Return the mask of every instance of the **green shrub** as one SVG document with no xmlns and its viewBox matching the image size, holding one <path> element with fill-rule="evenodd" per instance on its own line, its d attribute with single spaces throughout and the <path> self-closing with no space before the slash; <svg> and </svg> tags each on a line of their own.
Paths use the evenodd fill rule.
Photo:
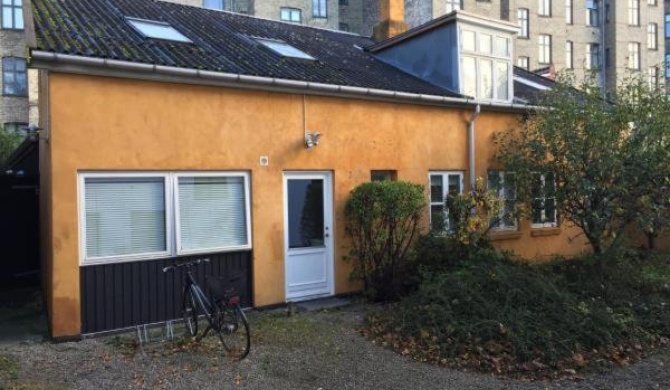
<svg viewBox="0 0 670 390">
<path fill-rule="evenodd" d="M 392 307 L 369 317 L 368 330 L 374 338 L 380 338 L 401 351 L 407 351 L 420 360 L 500 372 L 510 372 L 550 368 L 580 367 L 585 356 L 603 354 L 621 346 L 645 346 L 654 344 L 662 337 L 670 337 L 670 312 L 664 305 L 670 302 L 669 280 L 648 282 L 649 267 L 667 270 L 668 260 L 662 260 L 657 266 L 637 267 L 634 261 L 608 261 L 607 280 L 598 279 L 602 269 L 591 261 L 558 261 L 549 265 L 535 266 L 514 262 L 495 252 L 480 251 L 478 255 L 450 272 L 426 274 L 417 292 Z"/>
<path fill-rule="evenodd" d="M 419 224 L 426 202 L 423 186 L 405 182 L 384 181 L 365 183 L 355 188 L 345 205 L 346 231 L 353 241 L 350 253 L 354 268 L 351 276 L 362 279 L 364 283 L 364 292 L 368 298 L 374 301 L 382 301 L 396 299 L 406 288 L 406 275 L 410 249 L 419 230 Z"/>
</svg>

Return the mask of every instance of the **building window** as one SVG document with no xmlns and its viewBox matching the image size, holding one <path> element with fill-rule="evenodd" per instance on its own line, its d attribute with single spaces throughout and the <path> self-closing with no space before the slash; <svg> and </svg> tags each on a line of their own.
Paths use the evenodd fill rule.
<svg viewBox="0 0 670 390">
<path fill-rule="evenodd" d="M 607 2 L 605 5 L 605 23 L 609 23 L 610 21 L 610 6 Z"/>
<path fill-rule="evenodd" d="M 670 38 L 670 14 L 665 14 L 665 38 Z"/>
<path fill-rule="evenodd" d="M 313 0 L 313 16 L 317 18 L 327 18 L 327 0 Z"/>
<path fill-rule="evenodd" d="M 532 191 L 532 227 L 536 228 L 557 227 L 556 186 L 554 175 L 550 173 L 546 174 L 537 174 L 534 181 L 534 185 Z"/>
<path fill-rule="evenodd" d="M 538 37 L 539 54 L 538 59 L 539 64 L 551 64 L 551 35 L 540 34 Z"/>
<path fill-rule="evenodd" d="M 22 4 L 22 0 L 2 0 L 2 29 L 24 29 L 23 13 Z"/>
<path fill-rule="evenodd" d="M 519 56 L 517 60 L 517 66 L 527 70 L 529 70 L 529 57 L 525 56 Z"/>
<path fill-rule="evenodd" d="M 504 200 L 504 206 L 499 215 L 491 220 L 491 227 L 495 229 L 517 229 L 516 208 L 516 187 L 514 173 L 494 170 L 488 172 L 488 188 L 496 192 L 498 196 Z"/>
<path fill-rule="evenodd" d="M 350 28 L 348 24 L 346 23 L 339 23 L 339 29 L 340 31 L 349 32 L 350 30 Z"/>
<path fill-rule="evenodd" d="M 566 0 L 566 24 L 571 25 L 573 24 L 573 9 L 572 0 Z"/>
<path fill-rule="evenodd" d="M 529 38 L 529 10 L 521 7 L 518 11 L 518 23 L 520 31 L 519 33 L 519 37 L 524 38 Z"/>
<path fill-rule="evenodd" d="M 397 177 L 397 172 L 393 170 L 374 170 L 372 171 L 371 172 L 371 181 L 396 181 Z"/>
<path fill-rule="evenodd" d="M 659 79 L 658 74 L 659 70 L 658 67 L 650 67 L 648 70 L 648 76 L 649 88 L 652 90 L 656 90 L 659 86 Z"/>
<path fill-rule="evenodd" d="M 605 67 L 608 68 L 611 66 L 610 48 L 606 48 L 605 51 Z"/>
<path fill-rule="evenodd" d="M 567 41 L 566 44 L 566 54 L 565 52 L 566 60 L 566 68 L 571 69 L 573 68 L 573 42 L 571 41 Z"/>
<path fill-rule="evenodd" d="M 586 61 L 585 65 L 586 69 L 599 69 L 600 65 L 600 45 L 591 43 L 586 45 L 586 57 L 585 61 Z"/>
<path fill-rule="evenodd" d="M 543 16 L 551 16 L 551 0 L 538 0 L 538 15 Z"/>
<path fill-rule="evenodd" d="M 347 5 L 349 4 L 348 0 L 339 0 L 339 5 Z"/>
<path fill-rule="evenodd" d="M 670 78 L 670 54 L 666 54 L 665 57 L 665 68 L 666 70 L 665 75 L 666 79 Z"/>
<path fill-rule="evenodd" d="M 657 0 L 648 0 L 648 5 L 655 6 L 657 5 Z"/>
<path fill-rule="evenodd" d="M 430 184 L 430 222 L 432 230 L 439 232 L 444 231 L 449 231 L 453 229 L 451 222 L 448 215 L 448 211 L 445 207 L 445 201 L 448 194 L 462 194 L 463 190 L 463 172 L 431 172 L 429 176 Z"/>
<path fill-rule="evenodd" d="M 640 11 L 640 7 L 639 0 L 628 0 L 628 24 L 632 26 L 639 26 L 640 24 L 640 19 L 639 15 Z"/>
<path fill-rule="evenodd" d="M 511 99 L 511 88 L 510 84 L 511 76 L 511 43 L 510 38 L 472 30 L 462 29 L 461 34 L 461 49 L 463 53 L 461 57 L 461 92 L 466 95 L 484 99 L 502 100 L 506 101 Z"/>
<path fill-rule="evenodd" d="M 461 10 L 463 9 L 461 0 L 446 0 L 446 13 L 449 13 L 456 10 Z"/>
<path fill-rule="evenodd" d="M 251 249 L 250 233 L 248 175 L 241 173 L 204 173 L 200 174 L 164 173 L 113 173 L 97 174 L 80 174 L 80 223 L 82 239 L 82 264 L 91 264 L 154 258 L 219 251 Z"/>
<path fill-rule="evenodd" d="M 28 96 L 27 86 L 26 60 L 22 58 L 12 57 L 6 57 L 2 59 L 3 85 L 3 94 L 9 96 Z"/>
<path fill-rule="evenodd" d="M 655 23 L 650 23 L 648 26 L 647 42 L 648 46 L 647 44 L 648 49 L 653 50 L 657 50 L 658 48 L 658 43 L 657 24 Z"/>
<path fill-rule="evenodd" d="M 224 0 L 203 0 L 203 7 L 205 8 L 217 10 L 223 10 L 224 8 Z"/>
<path fill-rule="evenodd" d="M 629 55 L 628 60 L 628 68 L 634 70 L 640 70 L 640 44 L 636 42 L 630 42 L 628 45 L 628 51 Z"/>
<path fill-rule="evenodd" d="M 280 10 L 280 20 L 282 21 L 299 24 L 302 23 L 302 10 L 294 8 L 282 7 Z"/>
<path fill-rule="evenodd" d="M 18 134 L 22 136 L 26 136 L 28 124 L 27 123 L 17 122 L 9 122 L 3 124 L 3 128 L 5 132 L 12 134 Z"/>
<path fill-rule="evenodd" d="M 595 0 L 586 0 L 586 25 L 588 26 L 595 27 L 599 26 L 599 1 Z"/>
</svg>

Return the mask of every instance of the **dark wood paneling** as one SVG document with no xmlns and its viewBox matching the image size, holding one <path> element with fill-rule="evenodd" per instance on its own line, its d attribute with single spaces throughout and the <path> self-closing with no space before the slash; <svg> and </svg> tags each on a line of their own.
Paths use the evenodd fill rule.
<svg viewBox="0 0 670 390">
<path fill-rule="evenodd" d="M 170 271 L 165 274 L 162 269 L 178 260 L 184 260 L 190 257 L 175 258 L 89 266 L 81 267 L 81 289 L 82 333 L 87 334 L 101 332 L 181 318 L 180 305 L 182 286 L 181 272 Z M 193 256 L 193 258 L 209 258 L 210 262 L 196 266 L 194 274 L 199 284 L 204 288 L 206 275 L 229 277 L 233 275 L 241 275 L 238 288 L 244 306 L 252 306 L 251 263 L 252 255 L 250 251 L 240 252 Z"/>
</svg>

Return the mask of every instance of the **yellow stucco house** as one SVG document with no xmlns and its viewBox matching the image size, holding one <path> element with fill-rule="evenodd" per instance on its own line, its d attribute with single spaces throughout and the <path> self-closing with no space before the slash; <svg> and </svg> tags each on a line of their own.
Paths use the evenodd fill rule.
<svg viewBox="0 0 670 390">
<path fill-rule="evenodd" d="M 347 251 L 342 207 L 352 188 L 371 179 L 390 178 L 424 184 L 432 203 L 425 213 L 426 222 L 445 217 L 441 202 L 448 190 L 465 191 L 475 176 L 495 177 L 502 195 L 513 199 L 513 190 L 504 185 L 504 174 L 492 162 L 492 133 L 514 127 L 535 93 L 550 87 L 550 81 L 513 67 L 513 44 L 517 26 L 457 11 L 407 32 L 398 17 L 402 1 L 382 1 L 383 21 L 375 32 L 376 40 L 358 35 L 149 0 L 34 0 L 25 13 L 30 41 L 30 66 L 40 71 L 40 154 L 43 261 L 51 334 L 57 338 L 81 337 L 179 317 L 180 277 L 160 270 L 177 258 L 208 257 L 212 261 L 200 269 L 201 274 L 243 273 L 245 305 L 258 307 L 352 292 L 359 287 L 349 279 L 350 265 L 341 259 Z M 548 211 L 541 222 L 503 221 L 493 236 L 496 245 L 529 258 L 583 252 L 584 245 Z M 317 213 L 302 213 L 307 198 L 318 204 Z"/>
</svg>

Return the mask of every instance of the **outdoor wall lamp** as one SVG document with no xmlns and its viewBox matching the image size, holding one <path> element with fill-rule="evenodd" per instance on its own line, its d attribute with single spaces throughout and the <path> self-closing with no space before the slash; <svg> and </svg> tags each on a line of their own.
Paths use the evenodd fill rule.
<svg viewBox="0 0 670 390">
<path fill-rule="evenodd" d="M 311 149 L 318 145 L 321 135 L 319 132 L 306 132 L 305 135 L 305 140 L 304 138 L 305 146 L 309 149 Z"/>
<path fill-rule="evenodd" d="M 38 126 L 34 124 L 30 124 L 30 125 L 24 128 L 27 136 L 32 140 L 36 142 L 39 138 L 40 139 L 47 141 L 48 141 L 48 131 L 38 127 Z"/>
</svg>

